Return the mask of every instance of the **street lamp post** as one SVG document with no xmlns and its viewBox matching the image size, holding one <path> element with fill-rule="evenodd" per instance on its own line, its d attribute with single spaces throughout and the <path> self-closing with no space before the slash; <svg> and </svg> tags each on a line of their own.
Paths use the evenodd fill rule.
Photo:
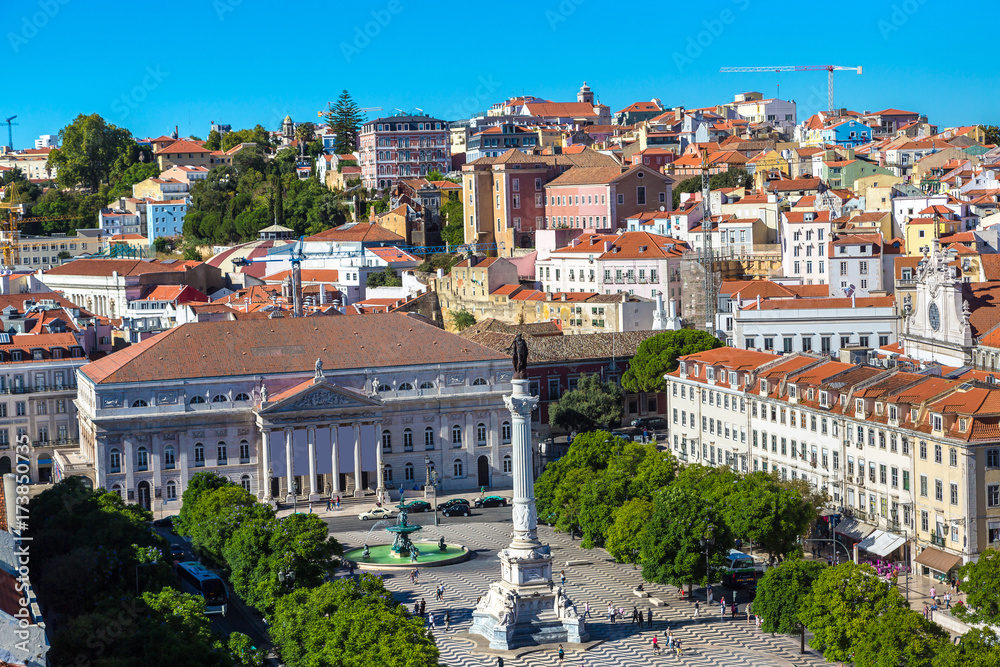
<svg viewBox="0 0 1000 667">
<path fill-rule="evenodd" d="M 426 473 L 424 489 L 424 496 L 426 500 L 428 493 L 428 489 L 431 484 L 431 479 L 430 470 L 431 460 L 429 456 L 425 454 L 424 459 Z"/>
<path fill-rule="evenodd" d="M 438 474 L 436 470 L 432 472 L 432 481 L 433 495 L 432 504 L 434 508 L 434 518 L 435 526 L 439 526 L 439 521 L 437 503 L 437 496 Z"/>
<path fill-rule="evenodd" d="M 709 524 L 706 537 L 700 538 L 699 542 L 702 548 L 705 549 L 706 561 L 706 604 L 710 603 L 712 598 L 710 563 L 710 551 L 715 542 L 715 538 L 713 534 L 714 526 Z"/>
</svg>

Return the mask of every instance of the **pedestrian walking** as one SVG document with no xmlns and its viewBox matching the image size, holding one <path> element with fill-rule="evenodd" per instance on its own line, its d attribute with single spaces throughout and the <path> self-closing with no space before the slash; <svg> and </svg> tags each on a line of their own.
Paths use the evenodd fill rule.
<svg viewBox="0 0 1000 667">
<path fill-rule="evenodd" d="M 426 612 L 426 602 L 424 598 L 421 598 L 420 603 L 420 616 L 424 616 Z"/>
<path fill-rule="evenodd" d="M 668 630 L 666 638 L 667 650 L 672 650 L 674 643 L 674 638 L 671 630 Z"/>
<path fill-rule="evenodd" d="M 698 600 L 696 600 L 694 604 L 694 618 L 698 620 L 699 616 L 700 604 Z"/>
<path fill-rule="evenodd" d="M 751 615 L 752 603 L 748 603 L 746 609 L 747 619 L 748 625 L 751 621 Z"/>
<path fill-rule="evenodd" d="M 566 583 L 566 576 L 564 570 L 560 570 L 560 581 L 561 585 L 565 587 Z"/>
<path fill-rule="evenodd" d="M 332 507 L 332 503 L 331 499 L 328 498 L 327 502 L 326 503 L 326 510 L 327 512 L 331 511 Z"/>
<path fill-rule="evenodd" d="M 609 603 L 608 608 L 608 614 L 610 622 L 613 624 L 615 623 L 615 611 L 613 606 Z"/>
<path fill-rule="evenodd" d="M 681 639 L 676 639 L 675 643 L 676 654 L 679 658 L 682 654 Z"/>
<path fill-rule="evenodd" d="M 562 645 L 560 644 L 558 648 L 558 665 L 562 665 L 564 661 L 564 650 Z"/>
<path fill-rule="evenodd" d="M 654 635 L 652 639 L 652 646 L 654 655 L 659 655 L 659 651 L 658 638 Z"/>
<path fill-rule="evenodd" d="M 584 613 L 583 618 L 586 619 L 589 617 L 590 609 L 589 602 L 584 603 Z"/>
<path fill-rule="evenodd" d="M 933 584 L 930 588 L 929 592 L 931 600 L 936 598 L 936 589 L 934 585 Z"/>
<path fill-rule="evenodd" d="M 647 428 L 643 428 L 643 443 L 648 443 L 649 441 L 649 433 Z"/>
<path fill-rule="evenodd" d="M 428 614 L 428 624 L 430 629 L 434 629 L 435 627 L 433 612 L 432 612 Z"/>
<path fill-rule="evenodd" d="M 944 596 L 944 600 L 946 609 L 950 609 L 951 601 L 951 592 L 947 591 Z"/>
<path fill-rule="evenodd" d="M 630 625 L 634 624 L 638 622 L 641 628 L 641 616 L 636 606 L 634 606 L 632 615 Z"/>
<path fill-rule="evenodd" d="M 504 661 L 502 657 L 501 656 L 497 656 L 497 663 L 496 667 L 504 667 Z"/>
<path fill-rule="evenodd" d="M 647 626 L 648 628 L 652 628 L 653 624 L 653 615 L 652 608 L 648 608 L 647 611 Z"/>
<path fill-rule="evenodd" d="M 720 617 L 723 621 L 725 618 L 726 606 L 725 599 L 723 596 L 720 600 Z"/>
<path fill-rule="evenodd" d="M 338 509 L 339 511 L 341 504 L 341 499 L 339 495 L 337 495 L 336 498 L 336 509 Z"/>
<path fill-rule="evenodd" d="M 734 601 L 731 608 L 731 616 L 734 621 L 735 621 L 738 610 L 738 604 Z"/>
<path fill-rule="evenodd" d="M 419 617 L 420 613 L 420 607 L 419 602 L 415 602 L 414 605 L 414 615 Z"/>
<path fill-rule="evenodd" d="M 444 617 L 445 625 L 445 629 L 447 632 L 450 628 L 450 610 L 446 610 Z"/>
</svg>

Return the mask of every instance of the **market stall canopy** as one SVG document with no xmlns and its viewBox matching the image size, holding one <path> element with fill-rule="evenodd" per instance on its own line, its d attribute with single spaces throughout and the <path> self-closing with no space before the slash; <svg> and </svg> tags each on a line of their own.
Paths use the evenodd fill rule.
<svg viewBox="0 0 1000 667">
<path fill-rule="evenodd" d="M 915 558 L 916 562 L 936 571 L 943 573 L 947 573 L 952 569 L 961 563 L 961 556 L 948 553 L 932 547 L 927 547 Z"/>
<path fill-rule="evenodd" d="M 861 540 L 875 531 L 875 527 L 852 518 L 844 518 L 835 528 L 835 532 L 850 539 L 857 540 Z"/>
<path fill-rule="evenodd" d="M 882 530 L 875 530 L 857 545 L 858 549 L 882 557 L 884 557 L 893 552 L 905 543 L 905 538 L 896 534 Z"/>
</svg>

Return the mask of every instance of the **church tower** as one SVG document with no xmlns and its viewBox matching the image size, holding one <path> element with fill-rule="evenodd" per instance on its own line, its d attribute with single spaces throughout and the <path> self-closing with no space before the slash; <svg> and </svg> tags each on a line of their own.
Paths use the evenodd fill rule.
<svg viewBox="0 0 1000 667">
<path fill-rule="evenodd" d="M 594 102 L 594 95 L 593 93 L 585 81 L 577 94 L 577 99 L 578 103 L 585 103 L 593 106 Z"/>
<path fill-rule="evenodd" d="M 295 126 L 294 123 L 290 117 L 290 115 L 286 115 L 282 123 L 282 130 L 283 144 L 287 145 L 291 143 L 294 139 Z"/>
<path fill-rule="evenodd" d="M 941 251 L 938 240 L 933 238 L 929 254 L 920 262 L 914 297 L 904 297 L 902 331 L 903 352 L 905 356 L 922 361 L 931 361 L 951 366 L 960 366 L 971 363 L 973 344 L 972 328 L 969 322 L 969 303 L 963 299 L 962 284 L 957 267 L 952 265 L 955 254 Z"/>
</svg>

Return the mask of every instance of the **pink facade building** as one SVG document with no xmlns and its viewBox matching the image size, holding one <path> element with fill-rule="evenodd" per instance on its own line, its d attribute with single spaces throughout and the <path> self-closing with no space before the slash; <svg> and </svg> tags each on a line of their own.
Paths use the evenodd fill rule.
<svg viewBox="0 0 1000 667">
<path fill-rule="evenodd" d="M 364 124 L 359 135 L 359 156 L 362 173 L 362 182 L 365 187 L 383 189 L 393 187 L 400 178 L 425 176 L 433 171 L 447 173 L 450 169 L 450 130 L 446 121 L 431 117 L 406 115 L 375 119 Z"/>
<path fill-rule="evenodd" d="M 626 227 L 626 219 L 640 213 L 669 208 L 672 202 L 672 178 L 639 163 L 626 169 L 619 167 L 577 167 L 569 170 L 545 185 L 545 228 L 577 228 L 602 231 L 610 231 Z"/>
</svg>

